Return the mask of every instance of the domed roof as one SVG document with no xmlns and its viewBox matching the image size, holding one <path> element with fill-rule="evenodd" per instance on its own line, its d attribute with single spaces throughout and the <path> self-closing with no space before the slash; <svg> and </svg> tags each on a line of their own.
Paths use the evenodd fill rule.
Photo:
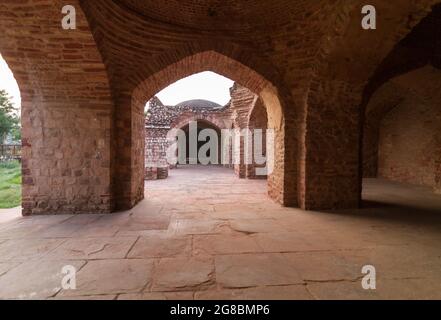
<svg viewBox="0 0 441 320">
<path fill-rule="evenodd" d="M 318 1 L 308 1 L 278 0 L 266 1 L 244 0 L 200 0 L 196 1 L 192 0 L 169 0 L 165 1 L 145 0 L 118 0 L 118 5 L 130 11 L 134 11 L 148 19 L 173 25 L 206 30 L 235 30 L 239 31 L 260 28 L 271 30 L 278 26 L 284 26 L 309 11 L 312 12 L 317 5 Z"/>
<path fill-rule="evenodd" d="M 206 108 L 219 109 L 223 107 L 223 106 L 211 101 L 200 99 L 196 99 L 194 100 L 190 100 L 182 102 L 176 105 L 176 107 L 181 107 L 200 108 Z"/>
</svg>

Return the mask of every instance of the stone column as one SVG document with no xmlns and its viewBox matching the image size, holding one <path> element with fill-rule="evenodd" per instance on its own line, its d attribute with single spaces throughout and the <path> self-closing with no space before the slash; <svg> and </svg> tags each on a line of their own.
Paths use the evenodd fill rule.
<svg viewBox="0 0 441 320">
<path fill-rule="evenodd" d="M 354 88 L 349 84 L 342 81 L 332 80 L 323 80 L 312 84 L 307 104 L 306 125 L 304 135 L 304 146 L 302 158 L 303 174 L 301 183 L 303 190 L 301 197 L 301 208 L 312 210 L 348 208 L 358 207 L 360 202 L 361 188 L 359 149 L 361 131 L 359 106 L 361 101 L 361 90 Z"/>
</svg>

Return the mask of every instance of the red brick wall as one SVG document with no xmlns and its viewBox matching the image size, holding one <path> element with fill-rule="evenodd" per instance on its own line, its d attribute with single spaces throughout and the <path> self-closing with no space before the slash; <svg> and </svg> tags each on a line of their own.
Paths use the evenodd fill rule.
<svg viewBox="0 0 441 320">
<path fill-rule="evenodd" d="M 427 186 L 439 191 L 439 162 L 441 158 L 439 151 L 441 147 L 441 111 L 440 107 L 441 97 L 439 90 L 439 84 L 441 80 L 441 70 L 428 66 L 396 78 L 393 82 L 403 88 L 404 94 L 400 102 L 382 118 L 379 133 L 378 156 L 378 176 L 395 181 Z"/>
<path fill-rule="evenodd" d="M 441 111 L 438 105 L 428 105 L 416 98 L 404 101 L 390 112 L 386 116 L 382 121 L 379 140 L 378 173 L 379 177 L 401 182 L 429 186 L 434 188 L 436 184 L 435 175 L 437 164 L 441 156 L 436 153 L 441 143 Z"/>
</svg>

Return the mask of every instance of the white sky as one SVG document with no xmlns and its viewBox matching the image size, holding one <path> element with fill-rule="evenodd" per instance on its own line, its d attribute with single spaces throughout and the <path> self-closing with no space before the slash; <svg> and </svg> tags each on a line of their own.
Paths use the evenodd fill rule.
<svg viewBox="0 0 441 320">
<path fill-rule="evenodd" d="M 180 80 L 167 87 L 157 94 L 158 98 L 166 105 L 175 105 L 184 101 L 196 99 L 203 99 L 215 102 L 221 105 L 227 104 L 230 99 L 229 89 L 233 86 L 233 81 L 213 72 L 208 71 L 201 72 Z M 0 54 L 0 89 L 6 90 L 13 98 L 13 102 L 16 107 L 20 107 L 21 103 L 20 92 L 16 81 L 12 73 L 7 64 Z"/>
<path fill-rule="evenodd" d="M 208 71 L 204 72 L 198 73 L 182 79 L 176 82 L 164 89 L 156 95 L 164 105 L 175 105 L 184 101 L 196 99 L 203 99 L 218 103 L 223 106 L 229 102 L 230 98 L 229 90 L 233 85 L 233 81 L 213 72 Z"/>
<path fill-rule="evenodd" d="M 21 106 L 21 101 L 20 92 L 16 81 L 11 70 L 9 68 L 7 64 L 4 60 L 0 54 L 0 89 L 6 90 L 9 94 L 9 95 L 13 97 L 12 101 L 16 107 L 20 108 Z"/>
</svg>

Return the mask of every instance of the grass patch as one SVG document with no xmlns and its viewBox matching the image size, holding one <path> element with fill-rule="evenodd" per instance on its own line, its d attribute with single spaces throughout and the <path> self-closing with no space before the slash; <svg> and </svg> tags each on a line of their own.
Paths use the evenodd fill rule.
<svg viewBox="0 0 441 320">
<path fill-rule="evenodd" d="M 13 208 L 19 206 L 21 203 L 21 187 L 22 183 L 21 168 L 21 164 L 17 161 L 10 161 L 8 162 L 0 163 L 0 208 Z"/>
</svg>

